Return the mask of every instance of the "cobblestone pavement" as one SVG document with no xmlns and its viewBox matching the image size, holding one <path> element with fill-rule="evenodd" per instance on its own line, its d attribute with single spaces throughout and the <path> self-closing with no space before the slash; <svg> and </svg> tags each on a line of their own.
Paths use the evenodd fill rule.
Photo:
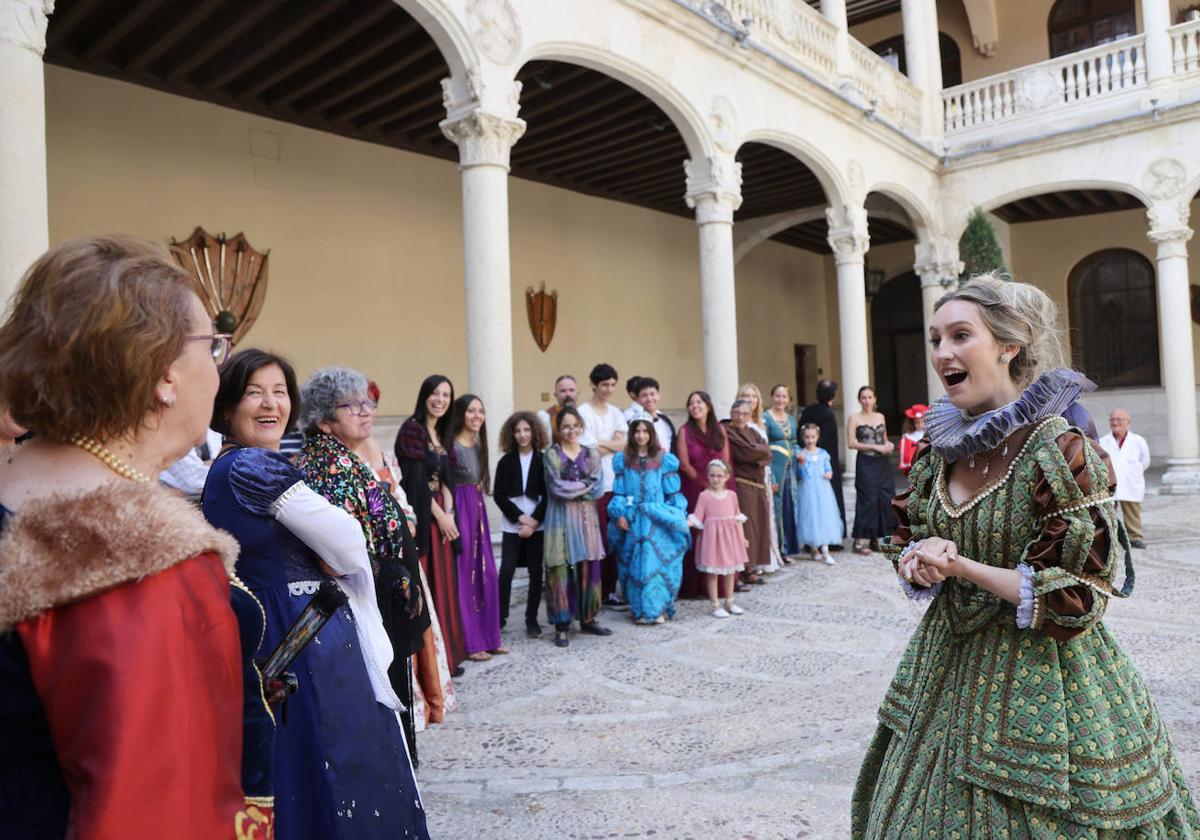
<svg viewBox="0 0 1200 840">
<path fill-rule="evenodd" d="M 807 561 L 785 568 L 739 599 L 747 614 L 722 620 L 710 617 L 703 602 L 685 602 L 673 622 L 651 627 L 634 626 L 626 613 L 605 612 L 600 620 L 615 630 L 609 639 L 574 635 L 567 650 L 523 637 L 521 605 L 513 604 L 518 632 L 505 634 L 513 654 L 483 664 L 467 663 L 467 674 L 456 683 L 461 710 L 420 736 L 422 789 L 435 839 L 560 838 L 846 838 L 850 793 L 881 696 L 920 613 L 901 594 L 884 559 L 842 553 L 833 569 Z M 1192 787 L 1200 791 L 1200 620 L 1200 499 L 1149 499 L 1143 511 L 1151 548 L 1135 553 L 1138 586 L 1131 600 L 1110 603 L 1106 622 L 1140 667 L 1171 733 Z"/>
</svg>

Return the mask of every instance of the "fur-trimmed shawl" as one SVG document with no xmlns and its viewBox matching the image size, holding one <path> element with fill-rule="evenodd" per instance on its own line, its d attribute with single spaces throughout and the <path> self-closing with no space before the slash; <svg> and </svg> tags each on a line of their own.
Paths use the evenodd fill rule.
<svg viewBox="0 0 1200 840">
<path fill-rule="evenodd" d="M 0 633 L 8 630 L 21 621 L 59 605 L 84 599 L 122 584 L 161 572 L 201 553 L 216 552 L 222 559 L 227 570 L 232 571 L 240 549 L 233 537 L 210 526 L 192 505 L 155 484 L 124 483 L 107 485 L 76 496 L 55 495 L 36 501 L 8 518 L 0 543 Z"/>
</svg>

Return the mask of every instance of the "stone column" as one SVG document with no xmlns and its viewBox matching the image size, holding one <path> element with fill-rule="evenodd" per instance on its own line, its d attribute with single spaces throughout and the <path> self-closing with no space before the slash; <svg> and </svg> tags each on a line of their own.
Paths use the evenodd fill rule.
<svg viewBox="0 0 1200 840">
<path fill-rule="evenodd" d="M 923 112 L 926 129 L 936 134 L 941 134 L 942 120 L 941 93 L 942 80 L 936 4 L 931 0 L 902 0 L 902 18 L 907 76 L 923 93 Z"/>
<path fill-rule="evenodd" d="M 840 390 L 843 398 L 843 431 L 850 415 L 858 412 L 857 392 L 861 386 L 871 384 L 868 356 L 868 314 L 865 290 L 864 261 L 869 245 L 866 210 L 860 206 L 845 206 L 840 208 L 829 207 L 826 212 L 829 230 L 828 241 L 835 258 L 837 280 L 841 368 Z M 847 446 L 843 476 L 844 485 L 853 488 L 857 452 Z"/>
<path fill-rule="evenodd" d="M 701 304 L 705 381 L 705 386 L 720 416 L 725 416 L 739 388 L 735 278 L 732 229 L 734 212 L 741 204 L 741 164 L 729 156 L 685 161 L 687 191 L 685 199 L 689 207 L 694 208 L 698 228 L 701 283 Z"/>
<path fill-rule="evenodd" d="M 491 420 L 489 450 L 497 454 L 496 439 L 501 423 L 514 410 L 512 317 L 507 180 L 511 148 L 525 132 L 525 122 L 515 117 L 521 83 L 512 82 L 512 90 L 503 102 L 488 104 L 476 89 L 467 101 L 454 104 L 455 82 L 448 79 L 443 82 L 449 116 L 439 124 L 444 135 L 458 146 L 462 179 L 465 300 L 468 376 L 467 388 L 480 397 Z"/>
<path fill-rule="evenodd" d="M 950 237 L 927 237 L 920 240 L 915 248 L 914 272 L 920 277 L 922 297 L 924 329 L 927 337 L 932 320 L 934 303 L 946 292 L 957 286 L 958 278 L 964 266 L 958 258 L 958 242 Z M 928 399 L 930 404 L 945 393 L 940 378 L 928 362 L 926 366 Z"/>
<path fill-rule="evenodd" d="M 837 73 L 840 78 L 846 79 L 852 76 L 849 48 L 848 20 L 845 0 L 820 0 L 820 13 L 837 26 L 837 34 L 835 38 L 835 46 Z"/>
<path fill-rule="evenodd" d="M 1189 206 L 1185 199 L 1176 204 L 1163 203 L 1152 206 L 1148 213 L 1150 223 L 1149 238 L 1156 246 L 1158 304 L 1163 381 L 1165 392 L 1169 443 L 1168 466 L 1161 489 L 1164 494 L 1200 494 L 1200 444 L 1197 427 L 1196 375 L 1193 351 L 1193 334 L 1186 245 L 1194 232 L 1188 227 Z"/>
<path fill-rule="evenodd" d="M 1169 0 L 1141 0 L 1141 4 L 1145 41 L 1147 76 L 1147 81 L 1151 83 L 1168 78 L 1172 73 L 1171 39 L 1168 30 L 1171 25 L 1171 13 Z"/>
<path fill-rule="evenodd" d="M 49 246 L 43 54 L 49 14 L 53 11 L 53 0 L 0 0 L 0 308 L 5 306 L 24 272 Z"/>
</svg>

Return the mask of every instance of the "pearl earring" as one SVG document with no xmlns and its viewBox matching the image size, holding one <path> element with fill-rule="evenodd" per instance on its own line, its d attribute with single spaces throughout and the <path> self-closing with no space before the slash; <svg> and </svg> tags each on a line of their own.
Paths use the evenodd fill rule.
<svg viewBox="0 0 1200 840">
<path fill-rule="evenodd" d="M 160 396 L 159 399 L 160 403 L 167 408 L 173 408 L 176 403 L 176 399 L 174 395 L 169 396 Z"/>
<path fill-rule="evenodd" d="M 1011 358 L 1009 354 L 1005 353 L 1000 356 L 1000 362 L 1003 364 L 1008 364 Z"/>
</svg>

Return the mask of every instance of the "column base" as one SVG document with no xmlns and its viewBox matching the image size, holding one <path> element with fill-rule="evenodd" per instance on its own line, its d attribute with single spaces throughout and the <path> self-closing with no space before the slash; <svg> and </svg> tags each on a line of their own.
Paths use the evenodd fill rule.
<svg viewBox="0 0 1200 840">
<path fill-rule="evenodd" d="M 1162 478 L 1162 484 L 1159 492 L 1163 495 L 1200 495 L 1200 459 L 1189 458 L 1187 459 L 1168 459 L 1167 469 Z"/>
</svg>

